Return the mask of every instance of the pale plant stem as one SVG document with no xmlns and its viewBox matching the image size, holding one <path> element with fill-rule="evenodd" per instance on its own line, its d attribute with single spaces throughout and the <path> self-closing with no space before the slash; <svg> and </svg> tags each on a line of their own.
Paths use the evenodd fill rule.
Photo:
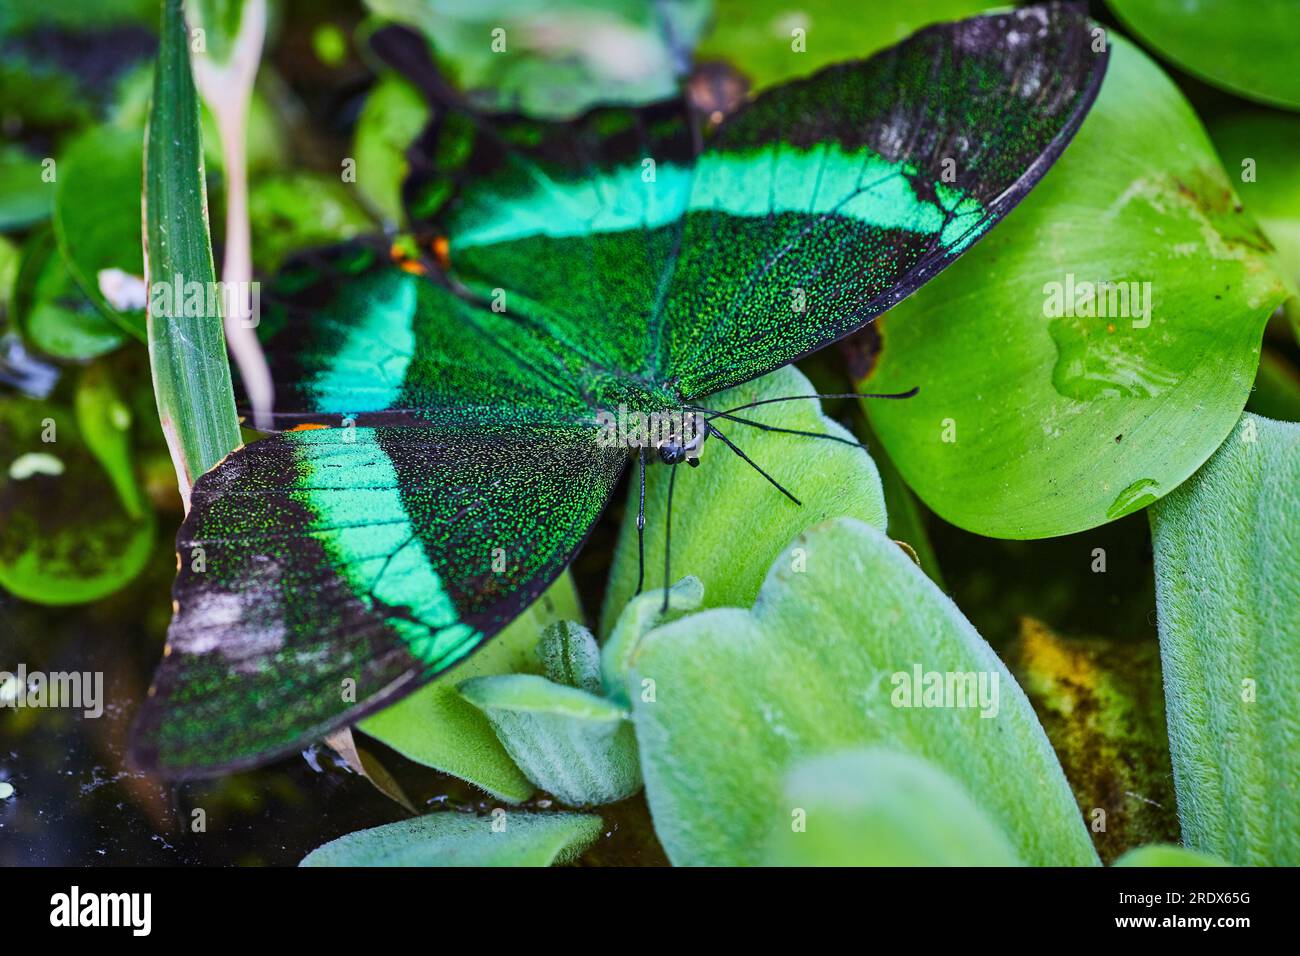
<svg viewBox="0 0 1300 956">
<path fill-rule="evenodd" d="M 266 0 L 246 0 L 238 34 L 228 63 L 218 64 L 205 55 L 195 61 L 195 77 L 199 90 L 215 117 L 221 142 L 226 189 L 226 230 L 222 278 L 226 290 L 224 327 L 228 351 L 238 367 L 257 427 L 267 428 L 273 401 L 273 382 L 253 323 L 247 321 L 253 309 L 250 294 L 252 278 L 251 236 L 248 202 L 247 169 L 247 124 L 251 99 L 265 34 Z"/>
</svg>

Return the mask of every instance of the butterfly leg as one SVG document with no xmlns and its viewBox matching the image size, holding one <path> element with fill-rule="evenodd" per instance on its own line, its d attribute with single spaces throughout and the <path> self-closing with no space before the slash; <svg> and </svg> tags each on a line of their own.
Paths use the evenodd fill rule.
<svg viewBox="0 0 1300 956">
<path fill-rule="evenodd" d="M 666 517 L 664 570 L 664 592 L 661 613 L 666 613 L 669 606 L 669 590 L 671 583 L 670 565 L 671 543 L 671 516 L 673 493 L 678 467 L 675 465 L 671 467 L 667 501 Z"/>
<path fill-rule="evenodd" d="M 638 582 L 635 594 L 640 594 L 643 589 L 645 574 L 644 532 L 645 524 L 646 465 L 646 454 L 645 449 L 641 448 L 638 453 L 639 461 L 639 506 L 637 518 L 638 552 Z"/>
</svg>

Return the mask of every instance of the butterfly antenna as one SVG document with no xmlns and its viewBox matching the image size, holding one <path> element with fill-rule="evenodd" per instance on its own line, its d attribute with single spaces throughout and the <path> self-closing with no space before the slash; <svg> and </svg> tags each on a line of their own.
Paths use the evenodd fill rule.
<svg viewBox="0 0 1300 956">
<path fill-rule="evenodd" d="M 670 568 L 671 542 L 671 517 L 673 493 L 678 468 L 675 464 L 671 469 L 667 500 L 664 563 L 664 585 L 663 602 L 660 614 L 668 612 L 669 607 L 669 590 L 671 581 Z"/>
<path fill-rule="evenodd" d="M 638 553 L 638 581 L 635 594 L 640 594 L 643 588 L 645 573 L 644 533 L 645 523 L 646 466 L 646 454 L 643 447 L 639 452 L 639 475 L 640 479 L 639 504 L 637 519 Z"/>
<path fill-rule="evenodd" d="M 720 412 L 698 407 L 691 407 L 691 410 L 704 413 L 710 418 L 717 417 L 765 431 L 829 440 L 869 451 L 868 446 L 860 442 L 831 434 L 779 427 L 733 415 L 725 412 Z"/>
<path fill-rule="evenodd" d="M 711 413 L 717 415 L 722 415 L 770 404 L 798 400 L 822 399 L 868 398 L 877 399 L 908 399 L 919 393 L 919 385 L 905 392 L 895 393 L 839 393 L 799 395 L 767 399 Z"/>
<path fill-rule="evenodd" d="M 706 427 L 709 433 L 716 436 L 744 461 L 752 467 L 771 484 L 797 505 L 802 505 L 801 501 L 779 483 L 714 426 L 706 422 Z"/>
</svg>

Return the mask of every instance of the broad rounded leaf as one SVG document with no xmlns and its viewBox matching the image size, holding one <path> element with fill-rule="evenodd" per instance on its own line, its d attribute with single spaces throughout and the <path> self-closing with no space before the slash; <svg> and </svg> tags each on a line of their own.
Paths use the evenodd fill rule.
<svg viewBox="0 0 1300 956">
<path fill-rule="evenodd" d="M 1221 88 L 1258 101 L 1300 110 L 1300 45 L 1297 41 L 1295 0 L 1219 0 L 1207 6 L 1185 0 L 1107 0 L 1119 20 L 1135 35 L 1181 68 Z"/>
<path fill-rule="evenodd" d="M 42 352 L 59 359 L 82 360 L 99 356 L 120 346 L 128 338 L 123 328 L 108 319 L 83 291 L 65 265 L 52 232 L 47 230 L 36 234 L 27 243 L 14 287 L 12 318 L 27 342 Z"/>
<path fill-rule="evenodd" d="M 62 159 L 54 215 L 54 227 L 66 265 L 87 297 L 110 319 L 144 340 L 144 273 L 141 216 L 141 173 L 143 162 L 143 143 L 141 131 L 105 125 L 96 127 L 75 141 Z M 104 292 L 103 273 L 115 269 L 140 282 L 138 302 L 109 301 Z"/>
<path fill-rule="evenodd" d="M 1005 4 L 992 0 L 872 0 L 868 14 L 861 5 L 832 0 L 716 0 L 713 25 L 697 48 L 697 61 L 722 60 L 734 66 L 749 82 L 753 92 L 797 77 L 806 76 L 828 65 L 845 60 L 866 58 L 932 23 L 962 19 Z"/>
<path fill-rule="evenodd" d="M 46 181 L 44 176 L 47 158 L 31 154 L 19 146 L 6 144 L 0 147 L 0 229 L 5 231 L 22 229 L 47 218 L 53 206 L 55 183 Z"/>
<path fill-rule="evenodd" d="M 882 348 L 865 387 L 874 392 L 921 387 L 913 400 L 866 402 L 867 413 L 891 457 L 914 491 L 941 517 L 968 530 L 995 537 L 1036 538 L 1085 530 L 1141 508 L 1177 487 L 1213 452 L 1241 413 L 1254 376 L 1263 324 L 1288 293 L 1266 240 L 1236 203 L 1232 188 L 1194 114 L 1166 76 L 1136 48 L 1112 36 L 1112 58 L 1098 99 L 1070 148 L 1023 203 L 963 258 L 877 322 Z M 1110 291 L 1088 298 L 1085 283 L 1114 283 Z"/>
<path fill-rule="evenodd" d="M 837 519 L 808 530 L 776 559 L 752 610 L 713 609 L 684 617 L 647 633 L 633 652 L 629 685 L 639 689 L 632 702 L 646 791 L 660 839 L 674 864 L 750 864 L 760 861 L 767 837 L 791 819 L 783 778 L 797 760 L 839 749 L 878 745 L 924 757 L 950 775 L 986 812 L 1024 862 L 1032 864 L 1093 864 L 1098 861 L 1062 770 L 1026 698 L 1002 663 L 951 602 L 898 546 L 881 532 L 854 519 Z M 802 571 L 792 559 L 803 552 Z"/>
<path fill-rule="evenodd" d="M 886 522 L 883 493 L 876 467 L 864 449 L 840 442 L 856 440 L 839 424 L 821 415 L 817 399 L 800 399 L 737 412 L 740 417 L 769 426 L 834 436 L 838 441 L 767 431 L 719 418 L 712 421 L 724 435 L 803 503 L 797 506 L 715 436 L 706 440 L 699 468 L 680 467 L 673 494 L 672 581 L 693 575 L 703 582 L 706 607 L 751 605 L 772 561 L 799 531 L 830 517 L 850 516 L 883 528 Z M 638 484 L 636 462 L 602 618 L 602 633 L 607 634 L 636 588 L 638 557 L 636 526 Z M 664 554 L 667 493 L 671 469 L 656 462 L 647 466 L 645 555 L 646 589 L 664 588 Z M 810 382 L 790 365 L 760 379 L 707 398 L 704 403 L 716 411 L 766 399 L 815 394 Z"/>
<path fill-rule="evenodd" d="M 1208 129 L 1221 158 L 1247 211 L 1254 217 L 1277 250 L 1279 260 L 1293 284 L 1300 286 L 1300 116 L 1259 110 L 1255 111 L 1233 111 L 1210 122 Z M 1300 302 L 1294 296 L 1286 303 L 1295 329 L 1300 337 Z"/>
<path fill-rule="evenodd" d="M 549 814 L 499 810 L 489 817 L 445 811 L 349 834 L 325 844 L 308 854 L 299 864 L 304 867 L 507 866 L 543 867 L 571 862 L 599 836 L 603 821 L 597 816 L 566 813 Z"/>
<path fill-rule="evenodd" d="M 1184 843 L 1241 865 L 1300 865 L 1300 727 L 1295 710 L 1300 691 L 1300 424 L 1277 422 L 1246 414 L 1223 446 L 1195 476 L 1151 511 L 1159 619 L 1171 751 Z"/>
<path fill-rule="evenodd" d="M 814 758 L 799 763 L 787 778 L 784 793 L 790 820 L 778 828 L 766 862 L 787 866 L 1014 866 L 1020 863 L 1006 836 L 955 780 L 930 762 L 912 755 L 874 747 Z"/>
</svg>

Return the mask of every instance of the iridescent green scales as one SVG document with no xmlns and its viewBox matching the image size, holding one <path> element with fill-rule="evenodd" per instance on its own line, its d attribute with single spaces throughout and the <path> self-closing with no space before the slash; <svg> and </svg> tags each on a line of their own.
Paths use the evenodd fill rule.
<svg viewBox="0 0 1300 956">
<path fill-rule="evenodd" d="M 262 330 L 277 389 L 275 422 L 286 431 L 239 450 L 197 482 L 181 532 L 170 648 L 137 726 L 136 762 L 170 775 L 212 774 L 279 756 L 361 718 L 452 666 L 499 631 L 563 571 L 604 509 L 630 454 L 600 442 L 600 411 L 669 412 L 779 367 L 854 331 L 923 284 L 991 228 L 1040 179 L 1078 128 L 1100 85 L 1106 59 L 1080 6 L 1050 3 L 928 29 L 870 60 L 839 65 L 765 93 L 712 131 L 700 129 L 683 100 L 637 109 L 600 109 L 564 125 L 510 117 L 488 122 L 444 101 L 410 155 L 413 173 L 404 190 L 413 224 L 431 242 L 424 263 L 395 266 L 381 245 L 364 243 L 303 254 L 268 285 Z M 374 33 L 374 48 L 436 99 L 446 91 L 420 37 L 396 27 Z"/>
</svg>

